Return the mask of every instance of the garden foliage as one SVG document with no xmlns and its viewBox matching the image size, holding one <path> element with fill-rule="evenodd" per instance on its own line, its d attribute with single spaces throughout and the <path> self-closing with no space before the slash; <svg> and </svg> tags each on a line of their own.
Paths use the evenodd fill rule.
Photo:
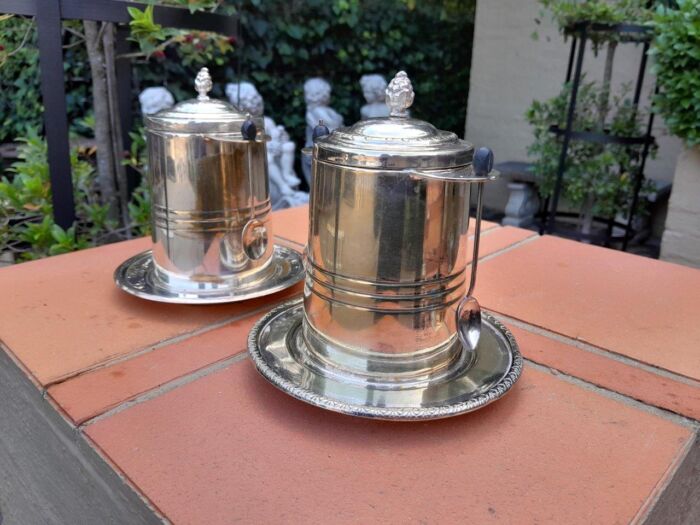
<svg viewBox="0 0 700 525">
<path fill-rule="evenodd" d="M 660 92 L 655 98 L 655 109 L 663 116 L 669 131 L 685 140 L 690 147 L 700 144 L 700 2 L 696 0 L 678 0 L 676 10 L 660 6 L 654 18 L 655 34 L 654 44 L 650 52 L 654 60 L 653 69 L 657 77 L 657 82 Z"/>
<path fill-rule="evenodd" d="M 14 163 L 8 174 L 0 179 L 0 253 L 9 251 L 16 260 L 25 260 L 64 253 L 127 237 L 132 233 L 143 233 L 142 227 L 148 228 L 148 220 L 144 216 L 149 204 L 144 198 L 142 190 L 135 192 L 129 207 L 133 222 L 124 229 L 108 218 L 108 204 L 102 203 L 96 188 L 95 167 L 87 160 L 90 152 L 74 148 L 71 154 L 71 162 L 77 219 L 71 228 L 64 229 L 54 223 L 52 208 L 46 144 L 35 129 L 30 128 L 19 149 L 19 160 Z"/>
<path fill-rule="evenodd" d="M 568 149 L 562 181 L 562 194 L 567 203 L 580 211 L 581 229 L 589 231 L 593 216 L 613 217 L 628 210 L 635 180 L 640 167 L 643 145 L 623 146 L 615 144 L 606 145 L 572 139 Z M 623 137 L 639 137 L 645 135 L 642 121 L 647 115 L 635 109 L 629 96 L 630 86 L 626 85 L 617 95 L 610 91 L 615 52 L 621 34 L 613 31 L 597 31 L 586 34 L 596 52 L 604 47 L 606 53 L 603 80 L 599 83 L 589 82 L 582 78 L 577 97 L 573 126 L 573 131 L 584 131 Z M 565 85 L 559 95 L 547 101 L 534 101 L 525 116 L 533 128 L 534 141 L 527 150 L 533 161 L 533 171 L 538 180 L 540 194 L 545 198 L 553 195 L 562 147 L 562 137 L 551 132 L 551 126 L 565 129 L 567 111 L 571 94 L 571 85 Z M 619 24 L 645 24 L 652 15 L 647 0 L 582 0 L 540 0 L 540 3 L 558 25 L 561 32 L 567 35 L 571 27 L 578 23 Z M 651 185 L 644 183 L 642 192 L 647 192 Z"/>
<path fill-rule="evenodd" d="M 265 99 L 267 113 L 284 126 L 298 145 L 302 144 L 305 131 L 305 105 L 303 95 L 303 83 L 308 78 L 320 76 L 329 80 L 333 87 L 332 104 L 350 125 L 360 118 L 360 107 L 365 103 L 358 80 L 364 73 L 383 73 L 389 80 L 400 69 L 406 70 L 412 80 L 417 96 L 412 112 L 415 116 L 462 135 L 464 131 L 475 0 L 424 0 L 420 2 L 403 0 L 228 0 L 223 6 L 241 16 L 242 44 L 226 57 L 208 35 L 195 32 L 179 37 L 178 46 L 157 46 L 166 36 L 155 30 L 156 39 L 149 42 L 158 52 L 151 54 L 147 68 L 137 68 L 138 88 L 165 83 L 179 100 L 192 95 L 191 80 L 205 61 L 201 59 L 208 52 L 212 57 L 210 71 L 214 79 L 213 96 L 222 97 L 225 83 L 246 80 L 253 82 Z M 141 46 L 151 38 L 151 34 L 141 31 L 138 40 Z M 139 22 L 140 26 L 148 26 L 149 22 Z"/>
<path fill-rule="evenodd" d="M 597 215 L 608 217 L 628 208 L 636 170 L 638 168 L 642 146 L 602 145 L 574 139 L 570 141 L 563 179 L 563 196 L 569 204 L 580 209 L 592 196 L 593 212 Z M 540 194 L 545 197 L 553 194 L 561 150 L 561 138 L 551 132 L 549 127 L 556 126 L 564 130 L 566 123 L 566 116 L 572 87 L 567 84 L 559 95 L 546 101 L 534 101 L 526 114 L 526 118 L 533 128 L 534 140 L 527 150 L 533 161 L 533 171 L 537 177 Z M 642 119 L 628 98 L 629 86 L 612 99 L 611 114 L 603 129 L 600 125 L 598 103 L 601 87 L 584 79 L 579 87 L 577 109 L 573 125 L 574 130 L 601 132 L 606 131 L 616 136 L 631 137 L 643 135 Z"/>
<path fill-rule="evenodd" d="M 411 76 L 417 95 L 413 115 L 462 135 L 465 115 L 475 0 L 147 0 L 145 9 L 129 6 L 132 47 L 133 105 L 136 127 L 131 134 L 132 146 L 123 163 L 145 175 L 144 144 L 137 95 L 143 88 L 164 84 L 179 101 L 193 96 L 193 80 L 199 67 L 208 66 L 214 78 L 213 96 L 223 98 L 225 83 L 246 80 L 254 82 L 266 100 L 266 112 L 285 126 L 298 146 L 303 143 L 305 120 L 303 82 L 313 76 L 323 76 L 333 84 L 332 104 L 350 124 L 359 119 L 359 109 L 364 102 L 358 79 L 366 73 L 383 73 L 389 79 L 402 68 Z M 53 224 L 45 143 L 37 131 L 43 126 L 35 26 L 30 18 L 0 16 L 0 142 L 21 141 L 20 159 L 0 182 L 0 252 L 12 251 L 20 260 L 54 254 L 148 232 L 149 201 L 145 183 L 138 187 L 128 204 L 130 224 L 113 224 L 107 217 L 107 204 L 97 190 L 93 151 L 73 151 L 72 162 L 78 220 L 67 231 Z M 92 137 L 93 125 L 90 74 L 81 22 L 64 22 L 64 63 L 69 119 L 72 136 Z M 164 28 L 155 22 L 151 5 L 157 3 L 240 15 L 243 46 L 229 35 Z"/>
</svg>

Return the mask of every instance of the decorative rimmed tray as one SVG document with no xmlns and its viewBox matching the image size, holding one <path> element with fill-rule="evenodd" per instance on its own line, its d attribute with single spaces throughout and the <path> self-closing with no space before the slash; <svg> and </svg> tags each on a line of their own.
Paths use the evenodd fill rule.
<svg viewBox="0 0 700 525">
<path fill-rule="evenodd" d="M 286 289 L 303 279 L 304 275 L 303 259 L 300 253 L 290 248 L 276 245 L 270 263 L 272 271 L 265 272 L 263 280 L 256 280 L 237 286 L 214 288 L 203 286 L 201 290 L 194 289 L 190 290 L 173 289 L 159 279 L 155 271 L 150 249 L 125 261 L 115 270 L 114 278 L 118 287 L 131 294 L 141 298 L 159 302 L 200 305 L 225 303 L 242 301 L 267 295 Z"/>
<path fill-rule="evenodd" d="M 482 312 L 482 331 L 475 357 L 467 367 L 443 380 L 436 381 L 425 386 L 392 389 L 344 381 L 335 373 L 324 374 L 322 370 L 305 365 L 303 356 L 305 351 L 301 328 L 303 316 L 303 302 L 297 299 L 272 310 L 257 323 L 251 331 L 248 342 L 249 352 L 259 372 L 276 387 L 298 399 L 322 408 L 350 415 L 378 419 L 411 421 L 443 418 L 474 411 L 500 398 L 512 387 L 522 373 L 523 361 L 516 342 L 510 331 L 491 315 Z"/>
</svg>

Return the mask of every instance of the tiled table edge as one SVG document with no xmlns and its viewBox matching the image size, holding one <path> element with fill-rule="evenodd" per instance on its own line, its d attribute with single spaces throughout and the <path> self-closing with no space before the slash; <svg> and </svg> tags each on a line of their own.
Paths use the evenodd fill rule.
<svg viewBox="0 0 700 525">
<path fill-rule="evenodd" d="M 103 416 L 124 403 L 136 403 L 152 397 L 152 392 L 167 384 L 176 383 L 181 378 L 191 375 L 205 375 L 238 360 L 247 350 L 245 337 L 239 344 L 225 344 L 216 357 L 196 355 L 189 364 L 173 367 L 177 370 L 160 371 L 160 378 L 143 388 L 131 388 L 132 392 L 91 410 L 79 409 L 69 406 L 71 394 L 77 394 L 78 389 L 85 392 L 85 383 L 95 383 L 96 379 L 100 381 L 100 387 L 110 388 L 104 381 L 120 381 L 112 378 L 128 373 L 129 369 L 138 366 L 148 367 L 171 358 L 181 358 L 186 360 L 191 352 L 192 348 L 183 348 L 203 337 L 214 336 L 220 331 L 234 328 L 238 324 L 251 325 L 270 309 L 300 296 L 301 290 L 293 293 L 275 297 L 270 303 L 262 307 L 166 340 L 159 344 L 125 356 L 116 361 L 99 366 L 60 382 L 50 384 L 45 388 L 46 393 L 76 425 L 82 425 L 88 421 Z"/>
<path fill-rule="evenodd" d="M 674 517 L 674 523 L 691 524 L 697 523 L 696 518 L 700 518 L 700 485 L 696 482 L 700 473 L 700 427 L 698 422 L 652 406 L 647 405 L 637 400 L 588 382 L 579 378 L 562 373 L 525 358 L 525 370 L 532 368 L 578 387 L 615 400 L 628 406 L 647 412 L 674 423 L 690 431 L 689 437 L 679 450 L 630 523 L 643 523 L 647 525 L 668 525 L 670 516 Z M 157 507 L 136 485 L 129 477 L 128 472 L 123 471 L 88 433 L 90 426 L 104 418 L 100 416 L 81 425 L 77 430 L 80 434 L 120 476 L 132 489 L 136 490 L 152 509 L 158 511 Z M 207 375 L 235 365 L 250 357 L 246 354 L 241 354 L 238 358 L 225 365 L 207 369 L 206 374 L 193 374 L 185 380 L 171 387 L 167 385 L 158 390 L 158 395 L 164 394 L 178 387 L 189 383 Z M 128 409 L 131 403 L 126 403 L 117 410 L 111 411 L 109 415 Z M 156 396 L 143 397 L 143 402 Z"/>
<path fill-rule="evenodd" d="M 526 322 L 495 313 L 508 324 L 567 346 L 567 350 L 588 353 L 589 358 L 603 361 L 612 366 L 623 366 L 627 370 L 639 371 L 645 378 L 657 381 L 657 387 L 661 390 L 670 385 L 672 392 L 661 392 L 661 395 L 674 396 L 679 391 L 686 394 L 696 391 L 700 397 L 700 384 L 681 376 L 639 362 L 633 359 L 616 354 L 544 329 Z M 34 381 L 31 373 L 9 352 L 11 357 L 45 394 L 50 394 L 50 389 L 56 385 L 64 383 L 74 378 L 123 363 L 151 352 L 251 317 L 258 316 L 268 309 L 267 305 L 257 310 L 235 315 L 215 323 L 204 326 L 155 343 L 122 356 L 99 363 L 85 370 L 81 370 L 59 381 L 51 383 L 42 388 Z M 671 411 L 690 418 L 700 419 L 700 401 L 696 404 L 691 400 L 683 399 L 686 407 L 679 409 L 666 399 L 656 399 L 644 393 L 644 386 L 637 388 L 617 388 L 609 382 L 601 381 L 592 374 L 588 374 L 580 367 L 574 371 L 560 360 L 556 362 L 545 358 L 529 356 L 531 360 L 572 375 L 659 408 Z M 486 255 L 480 258 L 480 262 L 484 262 L 539 238 L 532 232 L 522 239 Z M 291 239 L 276 237 L 278 241 L 303 250 L 303 245 Z M 204 365 L 203 369 L 216 365 L 224 366 L 226 361 L 234 357 L 230 357 Z M 503 228 L 495 224 L 484 232 L 484 238 Z M 288 296 L 277 299 L 269 308 L 292 298 Z M 134 398 L 138 398 L 161 385 L 156 385 L 151 388 L 137 394 Z M 93 417 L 99 417 L 99 412 L 88 417 L 75 421 L 80 424 Z M 131 398 L 122 400 L 122 402 L 129 402 Z M 115 407 L 110 406 L 105 409 L 110 410 Z"/>
<path fill-rule="evenodd" d="M 54 378 L 42 384 L 28 366 L 13 352 L 11 347 L 5 342 L 0 333 L 0 349 L 9 355 L 12 360 L 25 374 L 37 389 L 46 392 L 51 386 L 62 383 L 76 377 L 98 369 L 108 367 L 168 345 L 231 323 L 250 315 L 256 311 L 248 311 L 227 316 L 213 323 L 203 325 L 196 328 L 184 331 L 173 336 L 153 341 L 125 354 L 110 356 L 89 366 L 75 370 L 63 376 Z M 304 246 L 293 240 L 278 236 L 274 236 L 275 242 L 296 250 L 303 254 Z M 288 291 L 284 290 L 272 295 L 279 298 L 272 303 L 276 305 L 285 300 L 289 300 L 290 296 L 284 294 Z M 90 250 L 98 249 L 101 247 L 94 247 Z"/>
<path fill-rule="evenodd" d="M 522 336 L 542 338 L 551 346 L 560 347 L 555 350 L 545 351 L 541 356 L 527 351 L 524 354 L 527 359 L 556 371 L 580 378 L 590 383 L 633 399 L 650 406 L 673 413 L 692 420 L 700 421 L 700 382 L 670 372 L 557 333 L 496 312 L 490 312 L 514 332 L 517 339 Z M 621 383 L 620 378 L 625 374 L 632 375 L 628 384 Z M 585 359 L 586 363 L 576 362 Z"/>
<path fill-rule="evenodd" d="M 697 504 L 700 499 L 700 486 L 695 482 L 700 474 L 700 435 L 698 431 L 698 422 L 649 405 L 630 397 L 537 363 L 526 358 L 526 368 L 531 367 L 583 388 L 614 399 L 620 402 L 657 415 L 691 430 L 691 435 L 654 489 L 645 503 L 639 510 L 634 520 L 635 523 L 667 523 L 669 513 L 677 514 L 680 505 L 689 517 L 699 515 L 700 509 Z M 128 408 L 134 404 L 144 402 L 227 367 L 249 358 L 246 352 L 240 352 L 230 358 L 218 362 L 173 380 L 153 389 L 133 400 L 126 401 L 115 408 L 80 425 L 76 426 L 57 404 L 48 395 L 44 398 L 66 425 L 73 429 L 78 440 L 82 440 L 95 450 L 99 457 L 115 471 L 121 481 L 133 491 L 159 519 L 167 523 L 167 518 L 162 515 L 145 494 L 140 491 L 130 480 L 128 474 L 118 467 L 85 432 L 91 424 Z M 682 520 L 678 523 L 691 523 L 694 521 Z"/>
<path fill-rule="evenodd" d="M 651 410 L 666 418 L 670 418 L 682 425 L 692 428 L 695 432 L 674 464 L 670 466 L 668 476 L 659 485 L 638 516 L 640 521 L 653 522 L 654 516 L 658 516 L 659 508 L 671 504 L 666 503 L 665 494 L 679 491 L 697 490 L 697 487 L 673 488 L 684 484 L 683 478 L 694 475 L 700 468 L 700 455 L 697 434 L 697 414 L 694 419 L 677 415 L 665 406 L 658 407 L 646 400 L 640 400 L 631 392 L 618 392 L 588 379 L 570 375 L 565 371 L 543 361 L 539 363 L 527 358 L 528 366 L 541 368 L 568 381 L 572 381 L 586 388 L 592 388 L 636 406 L 644 410 Z M 151 389 L 133 399 L 127 400 L 105 413 L 84 422 L 76 430 L 83 439 L 88 439 L 83 432 L 84 428 L 96 420 L 118 411 L 126 409 L 132 404 L 145 401 L 218 370 L 232 365 L 248 356 L 243 352 L 239 352 L 231 357 L 215 362 Z M 605 350 L 593 347 L 526 323 L 501 316 L 504 321 L 521 329 L 575 348 L 582 352 L 588 352 L 601 358 L 615 361 L 629 367 L 641 368 L 646 373 L 660 375 L 659 371 L 628 358 L 621 361 Z M 255 311 L 244 314 L 190 332 L 158 344 L 155 348 L 160 348 L 177 340 L 186 339 L 223 326 L 243 317 L 256 316 Z M 481 260 L 486 260 L 497 256 L 535 238 L 534 235 L 486 256 Z M 46 389 L 42 389 L 46 400 L 64 417 L 69 425 L 74 426 L 61 407 L 46 394 Z M 5 346 L 1 347 L 8 354 L 15 364 L 29 379 L 31 375 Z M 119 362 L 153 350 L 148 348 L 122 357 Z M 299 247 L 303 247 L 300 243 L 289 239 L 280 238 Z M 100 363 L 99 368 L 112 366 L 114 362 Z M 101 454 L 104 460 L 109 464 L 109 460 Z M 117 465 L 110 465 L 118 472 Z"/>
<path fill-rule="evenodd" d="M 285 294 L 284 296 L 274 296 L 274 301 L 254 311 L 245 312 L 156 343 L 110 360 L 99 363 L 88 369 L 82 370 L 63 379 L 50 383 L 45 386 L 46 391 L 76 424 L 80 425 L 93 418 L 100 417 L 102 413 L 116 409 L 118 405 L 148 396 L 148 392 L 159 387 L 160 383 L 126 398 L 120 399 L 118 403 L 112 404 L 103 408 L 100 412 L 76 413 L 69 407 L 64 405 L 60 391 L 65 391 L 66 386 L 72 386 L 75 382 L 105 370 L 112 369 L 117 370 L 119 366 L 141 358 L 150 356 L 152 352 L 158 352 L 187 341 L 193 338 L 233 324 L 238 322 L 260 317 L 262 313 L 279 304 L 290 300 L 294 296 Z M 495 225 L 484 233 L 485 247 L 492 240 L 496 242 L 495 246 L 490 246 L 493 251 L 489 252 L 480 259 L 485 259 L 496 256 L 524 243 L 534 240 L 536 233 L 511 227 L 502 228 Z M 189 370 L 184 375 L 200 369 L 206 369 L 214 365 L 223 366 L 234 356 L 229 356 L 223 359 L 207 363 L 193 370 Z M 276 239 L 299 250 L 303 250 L 303 246 L 293 240 L 277 237 Z M 500 240 L 497 236 L 498 231 L 506 234 L 506 238 Z M 169 378 L 166 383 L 175 380 L 182 376 L 178 376 Z M 499 246 L 505 240 L 505 246 Z M 474 238 L 471 234 L 470 240 Z"/>
</svg>

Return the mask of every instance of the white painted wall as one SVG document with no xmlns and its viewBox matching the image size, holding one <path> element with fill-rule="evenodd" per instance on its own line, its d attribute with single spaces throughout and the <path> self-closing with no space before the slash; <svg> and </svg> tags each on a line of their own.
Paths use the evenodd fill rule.
<svg viewBox="0 0 700 525">
<path fill-rule="evenodd" d="M 465 135 L 466 139 L 478 146 L 487 145 L 494 150 L 496 161 L 527 161 L 526 147 L 533 141 L 530 127 L 525 120 L 524 113 L 534 99 L 544 100 L 556 95 L 560 90 L 565 78 L 570 46 L 546 16 L 542 18 L 542 24 L 538 27 L 533 19 L 540 17 L 540 7 L 537 0 L 478 0 L 477 5 L 469 97 Z M 654 179 L 672 181 L 677 156 L 682 149 L 681 140 L 668 136 L 659 121 L 654 131 L 660 146 L 657 158 L 648 163 L 647 176 Z M 618 86 L 624 82 L 635 82 L 642 46 L 626 44 L 617 47 L 613 83 Z M 486 206 L 503 210 L 507 196 L 505 181 L 500 181 L 488 186 L 486 193 Z M 604 56 L 595 57 L 592 52 L 587 52 L 584 61 L 584 68 L 589 79 L 599 79 L 602 75 Z M 646 94 L 653 88 L 653 79 L 649 73 L 645 85 Z M 536 29 L 540 35 L 536 41 L 530 36 Z"/>
<path fill-rule="evenodd" d="M 677 263 L 700 268 L 700 146 L 690 149 L 685 149 L 679 157 L 675 172 L 674 185 L 670 199 L 669 208 L 662 240 L 660 258 Z"/>
</svg>

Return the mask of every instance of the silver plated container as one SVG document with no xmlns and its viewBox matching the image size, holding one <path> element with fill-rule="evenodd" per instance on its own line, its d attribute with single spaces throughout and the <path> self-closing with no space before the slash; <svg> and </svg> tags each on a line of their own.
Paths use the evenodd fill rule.
<svg viewBox="0 0 700 525">
<path fill-rule="evenodd" d="M 402 71 L 388 88 L 389 117 L 361 121 L 353 126 L 319 138 L 314 144 L 305 302 L 304 336 L 310 348 L 329 364 L 349 373 L 390 382 L 421 381 L 445 371 L 464 353 L 458 337 L 455 309 L 467 291 L 469 204 L 472 187 L 489 179 L 489 172 L 475 173 L 472 163 L 475 148 L 452 133 L 440 131 L 429 123 L 408 117 L 407 110 L 414 98 L 409 78 Z"/>
<path fill-rule="evenodd" d="M 237 301 L 279 290 L 299 280 L 300 261 L 290 261 L 289 250 L 275 249 L 270 224 L 271 205 L 269 195 L 264 126 L 263 119 L 246 114 L 227 102 L 208 97 L 212 84 L 207 68 L 202 68 L 194 81 L 198 96 L 145 118 L 152 206 L 152 260 L 134 259 L 130 268 L 119 268 L 115 276 L 121 288 L 142 297 L 171 302 L 190 302 L 199 303 Z M 280 268 L 280 259 L 285 258 L 286 267 Z"/>
<path fill-rule="evenodd" d="M 303 309 L 293 305 L 264 319 L 252 333 L 248 346 L 259 370 L 269 380 L 298 399 L 349 414 L 390 419 L 425 419 L 453 415 L 478 408 L 504 394 L 518 378 L 523 365 L 514 339 L 505 327 L 487 315 L 483 327 L 480 309 L 472 295 L 476 277 L 483 187 L 492 177 L 493 154 L 486 147 L 475 151 L 471 144 L 428 123 L 407 116 L 414 97 L 410 79 L 401 71 L 387 87 L 387 102 L 391 111 L 390 117 L 370 119 L 330 133 L 320 124 L 314 131 L 309 228 Z M 472 250 L 468 249 L 470 196 L 476 190 L 476 220 Z M 470 301 L 470 315 L 459 315 L 466 301 Z"/>
</svg>

